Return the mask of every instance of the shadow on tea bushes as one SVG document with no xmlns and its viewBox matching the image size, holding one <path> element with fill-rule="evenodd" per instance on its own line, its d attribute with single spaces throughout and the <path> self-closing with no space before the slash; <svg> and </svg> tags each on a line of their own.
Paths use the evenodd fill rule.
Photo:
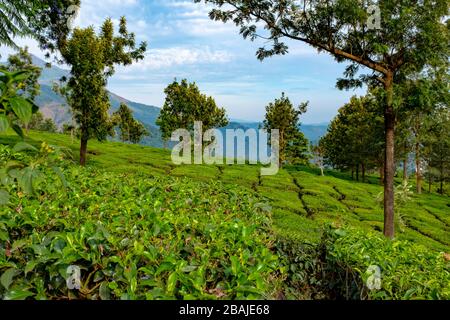
<svg viewBox="0 0 450 320">
<path fill-rule="evenodd" d="M 311 298 L 371 300 L 377 299 L 392 300 L 425 299 L 430 300 L 450 300 L 450 262 L 445 259 L 444 254 L 433 251 L 423 246 L 407 241 L 391 241 L 376 233 L 370 233 L 356 229 L 335 229 L 331 227 L 327 227 L 319 244 L 313 245 L 291 241 L 287 239 L 279 240 L 277 245 L 284 267 L 285 285 L 284 292 L 285 298 Z M 380 272 L 378 280 L 375 270 Z"/>
</svg>

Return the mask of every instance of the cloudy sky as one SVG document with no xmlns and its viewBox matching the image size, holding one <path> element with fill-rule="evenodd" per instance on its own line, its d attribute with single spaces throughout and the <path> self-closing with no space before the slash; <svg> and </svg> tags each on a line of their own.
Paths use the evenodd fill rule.
<svg viewBox="0 0 450 320">
<path fill-rule="evenodd" d="M 320 123 L 327 122 L 335 116 L 337 109 L 345 103 L 353 94 L 362 94 L 362 91 L 340 91 L 335 88 L 336 79 L 341 76 L 345 65 L 337 63 L 326 53 L 319 54 L 314 50 L 300 43 L 291 43 L 289 55 L 270 58 L 260 63 L 254 55 L 258 47 L 264 45 L 263 40 L 253 42 L 243 39 L 234 25 L 211 21 L 208 17 L 208 7 L 185 0 L 82 0 L 80 13 L 74 24 L 82 27 L 93 25 L 97 27 L 109 16 L 116 22 L 123 14 L 127 18 L 130 30 L 135 32 L 138 40 L 148 42 L 149 48 L 145 60 L 127 68 L 119 68 L 108 85 L 111 91 L 130 100 L 151 105 L 162 106 L 164 102 L 164 89 L 174 78 L 195 81 L 204 93 L 214 96 L 219 105 L 225 107 L 230 118 L 254 121 L 263 119 L 266 105 L 285 92 L 296 105 L 304 101 L 310 101 L 309 112 L 302 118 L 302 123 Z M 32 53 L 43 58 L 43 54 L 39 50 L 33 40 L 21 39 L 18 44 L 29 46 Z M 0 54 L 4 56 L 9 52 L 2 47 Z"/>
</svg>

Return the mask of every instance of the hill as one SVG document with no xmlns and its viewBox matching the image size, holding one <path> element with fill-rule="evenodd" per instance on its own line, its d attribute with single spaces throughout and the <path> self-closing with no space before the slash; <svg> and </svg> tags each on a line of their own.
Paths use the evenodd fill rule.
<svg viewBox="0 0 450 320">
<path fill-rule="evenodd" d="M 276 176 L 260 177 L 260 167 L 247 165 L 173 166 L 168 150 L 111 142 L 100 143 L 93 141 L 89 144 L 88 167 L 82 168 L 70 161 L 61 160 L 61 147 L 77 152 L 79 143 L 66 135 L 32 132 L 25 141 L 39 148 L 43 158 L 39 161 L 5 146 L 17 144 L 19 137 L 12 135 L 0 136 L 0 164 L 6 168 L 0 171 L 5 189 L 0 189 L 0 238 L 6 241 L 6 247 L 0 246 L 0 270 L 5 289 L 0 288 L 0 296 L 9 299 L 33 298 L 40 299 L 349 299 L 448 299 L 450 295 L 450 277 L 448 257 L 450 246 L 449 197 L 432 194 L 416 195 L 400 210 L 396 241 L 387 240 L 381 233 L 383 213 L 376 198 L 382 190 L 375 177 L 370 177 L 369 183 L 352 182 L 347 174 L 329 171 L 322 178 L 317 170 L 306 167 L 285 167 Z M 81 266 L 83 287 L 78 291 L 69 291 L 61 276 L 68 265 Z M 368 290 L 367 270 L 378 266 L 383 274 L 379 289 Z M 14 168 L 9 175 L 19 180 L 4 179 L 9 165 L 15 168 L 26 159 L 41 165 L 23 168 L 24 177 Z M 20 190 L 30 176 L 38 189 L 34 197 Z M 51 158 L 58 160 L 65 179 L 52 167 L 44 165 Z"/>
<path fill-rule="evenodd" d="M 67 77 L 69 74 L 67 70 L 62 69 L 55 65 L 48 67 L 46 62 L 33 55 L 33 64 L 42 68 L 42 74 L 39 80 L 41 87 L 41 94 L 36 98 L 36 102 L 45 117 L 53 119 L 58 127 L 62 127 L 63 123 L 71 123 L 71 116 L 69 108 L 64 98 L 55 93 L 52 89 L 53 84 L 63 77 Z M 151 136 L 144 138 L 141 144 L 160 148 L 164 146 L 159 129 L 155 122 L 158 117 L 161 109 L 155 106 L 133 102 L 114 93 L 108 92 L 111 105 L 111 112 L 116 111 L 122 102 L 127 104 L 133 112 L 136 119 L 143 123 L 151 133 Z M 311 125 L 306 124 L 301 126 L 301 129 L 309 140 L 315 143 L 326 133 L 327 128 L 327 124 Z M 246 130 L 252 128 L 258 129 L 260 122 L 251 122 L 235 119 L 231 119 L 229 125 L 223 129 L 241 129 Z"/>
<path fill-rule="evenodd" d="M 321 229 L 327 223 L 352 226 L 381 233 L 383 226 L 383 211 L 377 199 L 383 189 L 376 178 L 369 178 L 370 183 L 354 182 L 348 175 L 333 171 L 326 171 L 326 177 L 319 176 L 319 171 L 304 167 L 286 167 L 275 176 L 261 177 L 259 166 L 208 166 L 204 165 L 176 166 L 172 164 L 169 151 L 150 147 L 110 142 L 102 143 L 91 141 L 89 145 L 89 164 L 117 173 L 139 172 L 154 176 L 188 177 L 198 181 L 221 181 L 228 184 L 236 184 L 243 188 L 258 192 L 269 200 L 273 208 L 275 227 L 279 233 L 295 239 L 318 241 Z M 450 217 L 448 213 L 450 197 L 433 194 L 413 195 L 412 199 L 405 207 L 400 209 L 402 220 L 398 228 L 398 238 L 417 242 L 439 251 L 450 252 Z M 70 137 L 64 135 L 33 132 L 30 142 L 38 145 L 40 141 L 70 148 L 77 155 L 79 146 L 76 140 L 73 144 Z M 11 143 L 16 140 L 14 136 L 0 139 L 0 143 Z"/>
</svg>

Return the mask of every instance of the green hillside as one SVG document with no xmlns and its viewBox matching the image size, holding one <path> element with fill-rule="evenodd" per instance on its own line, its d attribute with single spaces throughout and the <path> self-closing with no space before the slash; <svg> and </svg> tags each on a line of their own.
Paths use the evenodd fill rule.
<svg viewBox="0 0 450 320">
<path fill-rule="evenodd" d="M 21 140 L 13 134 L 0 136 L 0 173 L 5 190 L 0 190 L 0 200 L 7 205 L 0 208 L 0 267 L 3 288 L 0 293 L 5 299 L 290 299 L 447 299 L 450 295 L 450 266 L 445 252 L 450 252 L 449 214 L 450 197 L 430 194 L 416 196 L 402 208 L 397 230 L 398 240 L 412 241 L 389 241 L 381 234 L 383 215 L 377 197 L 382 190 L 375 177 L 371 178 L 372 184 L 352 182 L 347 175 L 330 171 L 322 178 L 315 170 L 304 167 L 286 167 L 275 176 L 261 177 L 259 166 L 176 166 L 171 163 L 169 150 L 112 142 L 104 143 L 90 141 L 87 168 L 81 168 L 73 161 L 63 160 L 60 147 L 71 149 L 73 156 L 78 153 L 78 142 L 65 135 L 36 132 L 31 132 L 26 142 L 38 148 L 29 155 L 10 148 Z M 72 264 L 82 269 L 82 280 L 78 291 L 67 290 L 67 270 Z M 375 265 L 381 267 L 383 283 L 380 289 L 368 291 L 367 284 L 370 278 L 366 271 Z M 49 159 L 55 159 L 65 178 L 46 165 Z M 15 171 L 23 162 L 31 164 L 20 172 Z M 26 190 L 37 189 L 34 197 Z M 41 158 L 33 160 L 37 151 Z M 10 194 L 5 203 L 5 192 Z"/>
<path fill-rule="evenodd" d="M 174 166 L 170 160 L 170 151 L 143 146 L 118 143 L 102 143 L 91 141 L 89 149 L 89 165 L 117 173 L 127 173 L 134 172 L 151 176 L 160 176 L 187 177 L 193 180 L 206 182 L 213 181 L 221 181 L 227 184 L 235 184 L 244 189 L 254 191 L 268 199 L 273 209 L 275 229 L 280 234 L 300 240 L 318 241 L 322 228 L 327 222 L 339 225 L 347 225 L 380 232 L 383 227 L 383 211 L 377 199 L 382 190 L 376 179 L 372 179 L 372 184 L 352 181 L 347 175 L 331 171 L 326 173 L 325 177 L 321 177 L 318 171 L 308 168 L 289 167 L 281 170 L 277 176 L 261 177 L 259 166 Z M 401 214 L 404 226 L 398 229 L 398 238 L 417 242 L 439 251 L 450 252 L 450 198 L 432 194 L 412 195 L 412 200 L 403 208 L 399 209 Z M 38 146 L 42 140 L 51 144 L 68 147 L 77 155 L 79 146 L 77 141 L 72 142 L 69 136 L 64 135 L 33 132 L 27 141 Z M 19 140 L 14 135 L 0 139 L 0 143 L 11 143 Z"/>
</svg>

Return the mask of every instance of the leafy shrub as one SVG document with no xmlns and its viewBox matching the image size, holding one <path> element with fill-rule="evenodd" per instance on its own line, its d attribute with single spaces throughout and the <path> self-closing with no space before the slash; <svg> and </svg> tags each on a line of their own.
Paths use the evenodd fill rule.
<svg viewBox="0 0 450 320">
<path fill-rule="evenodd" d="M 292 238 L 281 237 L 277 239 L 276 246 L 277 252 L 280 257 L 280 261 L 282 265 L 281 271 L 283 282 L 283 287 L 277 298 L 282 299 L 294 300 L 315 299 L 323 299 L 328 298 L 328 293 L 321 290 L 327 280 L 323 278 L 322 271 L 322 264 L 321 257 L 318 246 L 313 244 L 292 239 Z"/>
<path fill-rule="evenodd" d="M 0 205 L 8 204 L 10 192 L 23 193 L 33 196 L 40 192 L 44 192 L 43 188 L 48 184 L 44 170 L 52 170 L 59 178 L 63 188 L 66 188 L 66 182 L 62 173 L 61 167 L 69 163 L 64 160 L 72 158 L 71 151 L 64 148 L 50 146 L 44 142 L 39 149 L 24 142 L 19 142 L 12 148 L 6 146 L 0 145 Z"/>
<path fill-rule="evenodd" d="M 377 234 L 354 229 L 346 230 L 328 230 L 324 242 L 326 249 L 326 277 L 333 282 L 332 288 L 339 296 L 347 298 L 374 299 L 450 299 L 450 262 L 445 259 L 443 253 L 437 253 L 423 246 L 407 241 L 391 241 Z M 381 274 L 381 281 L 378 288 L 369 289 L 367 284 L 371 282 L 373 274 L 369 271 L 379 267 Z"/>
<path fill-rule="evenodd" d="M 89 169 L 81 169 L 68 166 L 64 173 L 67 184 L 66 192 L 57 182 L 59 178 L 51 169 L 42 169 L 46 176 L 47 187 L 33 197 L 20 192 L 17 185 L 10 186 L 11 197 L 7 206 L 0 206 L 0 298 L 7 299 L 175 299 L 241 299 L 268 298 L 277 279 L 275 273 L 279 265 L 278 258 L 271 251 L 273 239 L 269 231 L 270 219 L 264 205 L 251 194 L 236 187 L 226 187 L 219 183 L 206 184 L 172 178 L 156 178 L 138 174 L 115 174 Z M 81 268 L 81 286 L 79 290 L 69 290 L 66 281 L 69 277 L 68 270 L 71 265 Z"/>
<path fill-rule="evenodd" d="M 278 239 L 277 248 L 283 266 L 282 271 L 284 283 L 282 298 L 293 299 L 344 299 L 359 300 L 374 299 L 397 300 L 422 299 L 450 299 L 450 262 L 445 260 L 445 255 L 409 241 L 391 241 L 378 234 L 351 228 L 337 229 L 329 226 L 324 229 L 322 239 L 318 244 L 310 244 L 288 238 Z M 374 274 L 379 272 L 380 277 Z"/>
</svg>

